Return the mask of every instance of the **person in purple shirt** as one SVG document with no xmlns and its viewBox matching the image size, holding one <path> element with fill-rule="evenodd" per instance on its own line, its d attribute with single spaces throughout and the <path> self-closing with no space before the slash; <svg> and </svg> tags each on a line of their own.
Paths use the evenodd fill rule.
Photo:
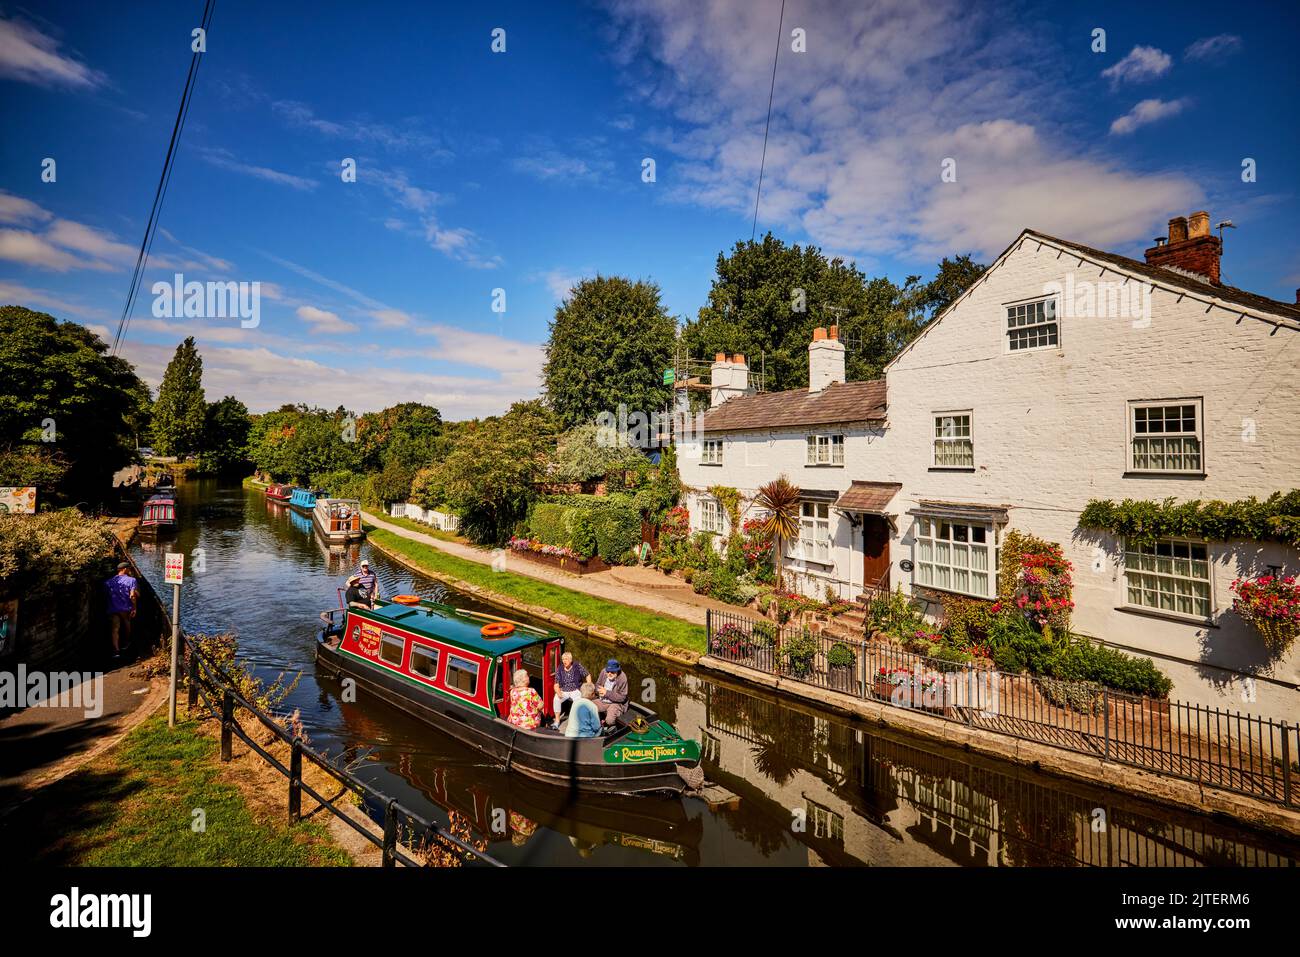
<svg viewBox="0 0 1300 957">
<path fill-rule="evenodd" d="M 590 680 L 589 672 L 579 663 L 575 662 L 573 654 L 566 650 L 562 655 L 554 675 L 553 720 L 552 727 L 559 728 L 562 705 L 567 700 L 575 700 L 580 697 L 582 684 Z"/>
<path fill-rule="evenodd" d="M 117 567 L 117 573 L 105 582 L 105 587 L 110 627 L 110 635 L 113 648 L 113 657 L 117 658 L 130 644 L 132 620 L 136 614 L 138 598 L 138 582 L 130 573 L 131 566 L 126 562 L 120 562 Z"/>
</svg>

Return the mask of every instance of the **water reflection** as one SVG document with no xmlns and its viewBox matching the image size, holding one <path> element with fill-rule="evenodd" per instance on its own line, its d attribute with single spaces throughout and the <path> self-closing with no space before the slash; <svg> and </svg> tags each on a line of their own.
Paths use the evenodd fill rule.
<svg viewBox="0 0 1300 957">
<path fill-rule="evenodd" d="M 181 486 L 186 518 L 175 547 L 204 550 L 207 571 L 186 581 L 182 601 L 189 630 L 237 630 L 243 652 L 270 675 L 285 667 L 305 674 L 287 707 L 300 709 L 312 743 L 410 808 L 473 838 L 506 863 L 684 866 L 730 864 L 828 865 L 1095 866 L 1296 865 L 1297 847 L 1250 831 L 940 748 L 778 700 L 774 696 L 619 648 L 618 653 L 638 692 L 684 734 L 700 739 L 707 775 L 740 797 L 734 805 L 712 808 L 696 799 L 581 797 L 490 767 L 479 753 L 378 702 L 343 702 L 337 681 L 314 672 L 316 613 L 337 602 L 337 590 L 363 557 L 369 558 L 386 594 L 405 592 L 434 596 L 441 584 L 415 575 L 365 544 L 331 548 L 316 536 L 309 520 L 254 493 L 207 482 Z M 568 645 L 590 669 L 611 655 L 610 647 L 570 634 Z M 156 584 L 162 580 L 162 548 L 141 543 L 142 568 Z M 471 598 L 452 596 L 457 604 L 479 608 Z"/>
</svg>

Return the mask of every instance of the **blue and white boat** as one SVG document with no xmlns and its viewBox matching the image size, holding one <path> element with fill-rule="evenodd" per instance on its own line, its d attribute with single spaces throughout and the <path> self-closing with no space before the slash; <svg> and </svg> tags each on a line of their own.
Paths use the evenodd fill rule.
<svg viewBox="0 0 1300 957">
<path fill-rule="evenodd" d="M 315 507 L 318 494 L 317 490 L 295 487 L 287 501 L 291 507 L 310 514 Z"/>
</svg>

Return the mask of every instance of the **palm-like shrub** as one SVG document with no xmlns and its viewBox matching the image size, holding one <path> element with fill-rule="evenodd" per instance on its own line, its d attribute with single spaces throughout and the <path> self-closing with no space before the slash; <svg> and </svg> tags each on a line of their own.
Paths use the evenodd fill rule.
<svg viewBox="0 0 1300 957">
<path fill-rule="evenodd" d="M 800 489 L 788 480 L 784 475 L 758 489 L 754 501 L 760 511 L 765 513 L 759 520 L 759 530 L 772 541 L 774 546 L 772 551 L 777 591 L 782 589 L 782 559 L 785 543 L 798 537 L 800 524 Z"/>
</svg>

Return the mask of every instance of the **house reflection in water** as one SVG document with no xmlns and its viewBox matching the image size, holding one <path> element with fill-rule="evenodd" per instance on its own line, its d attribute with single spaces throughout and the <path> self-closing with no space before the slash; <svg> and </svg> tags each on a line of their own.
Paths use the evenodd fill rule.
<svg viewBox="0 0 1300 957">
<path fill-rule="evenodd" d="M 692 676 L 695 686 L 676 701 L 676 723 L 683 733 L 699 737 L 708 776 L 741 795 L 751 816 L 757 803 L 773 821 L 786 821 L 790 838 L 806 847 L 809 864 L 1016 866 L 1068 865 L 1099 866 L 1295 866 L 1296 851 L 1204 818 L 1120 797 L 1114 793 L 947 749 L 922 749 L 905 736 L 825 716 L 769 697 Z"/>
</svg>

